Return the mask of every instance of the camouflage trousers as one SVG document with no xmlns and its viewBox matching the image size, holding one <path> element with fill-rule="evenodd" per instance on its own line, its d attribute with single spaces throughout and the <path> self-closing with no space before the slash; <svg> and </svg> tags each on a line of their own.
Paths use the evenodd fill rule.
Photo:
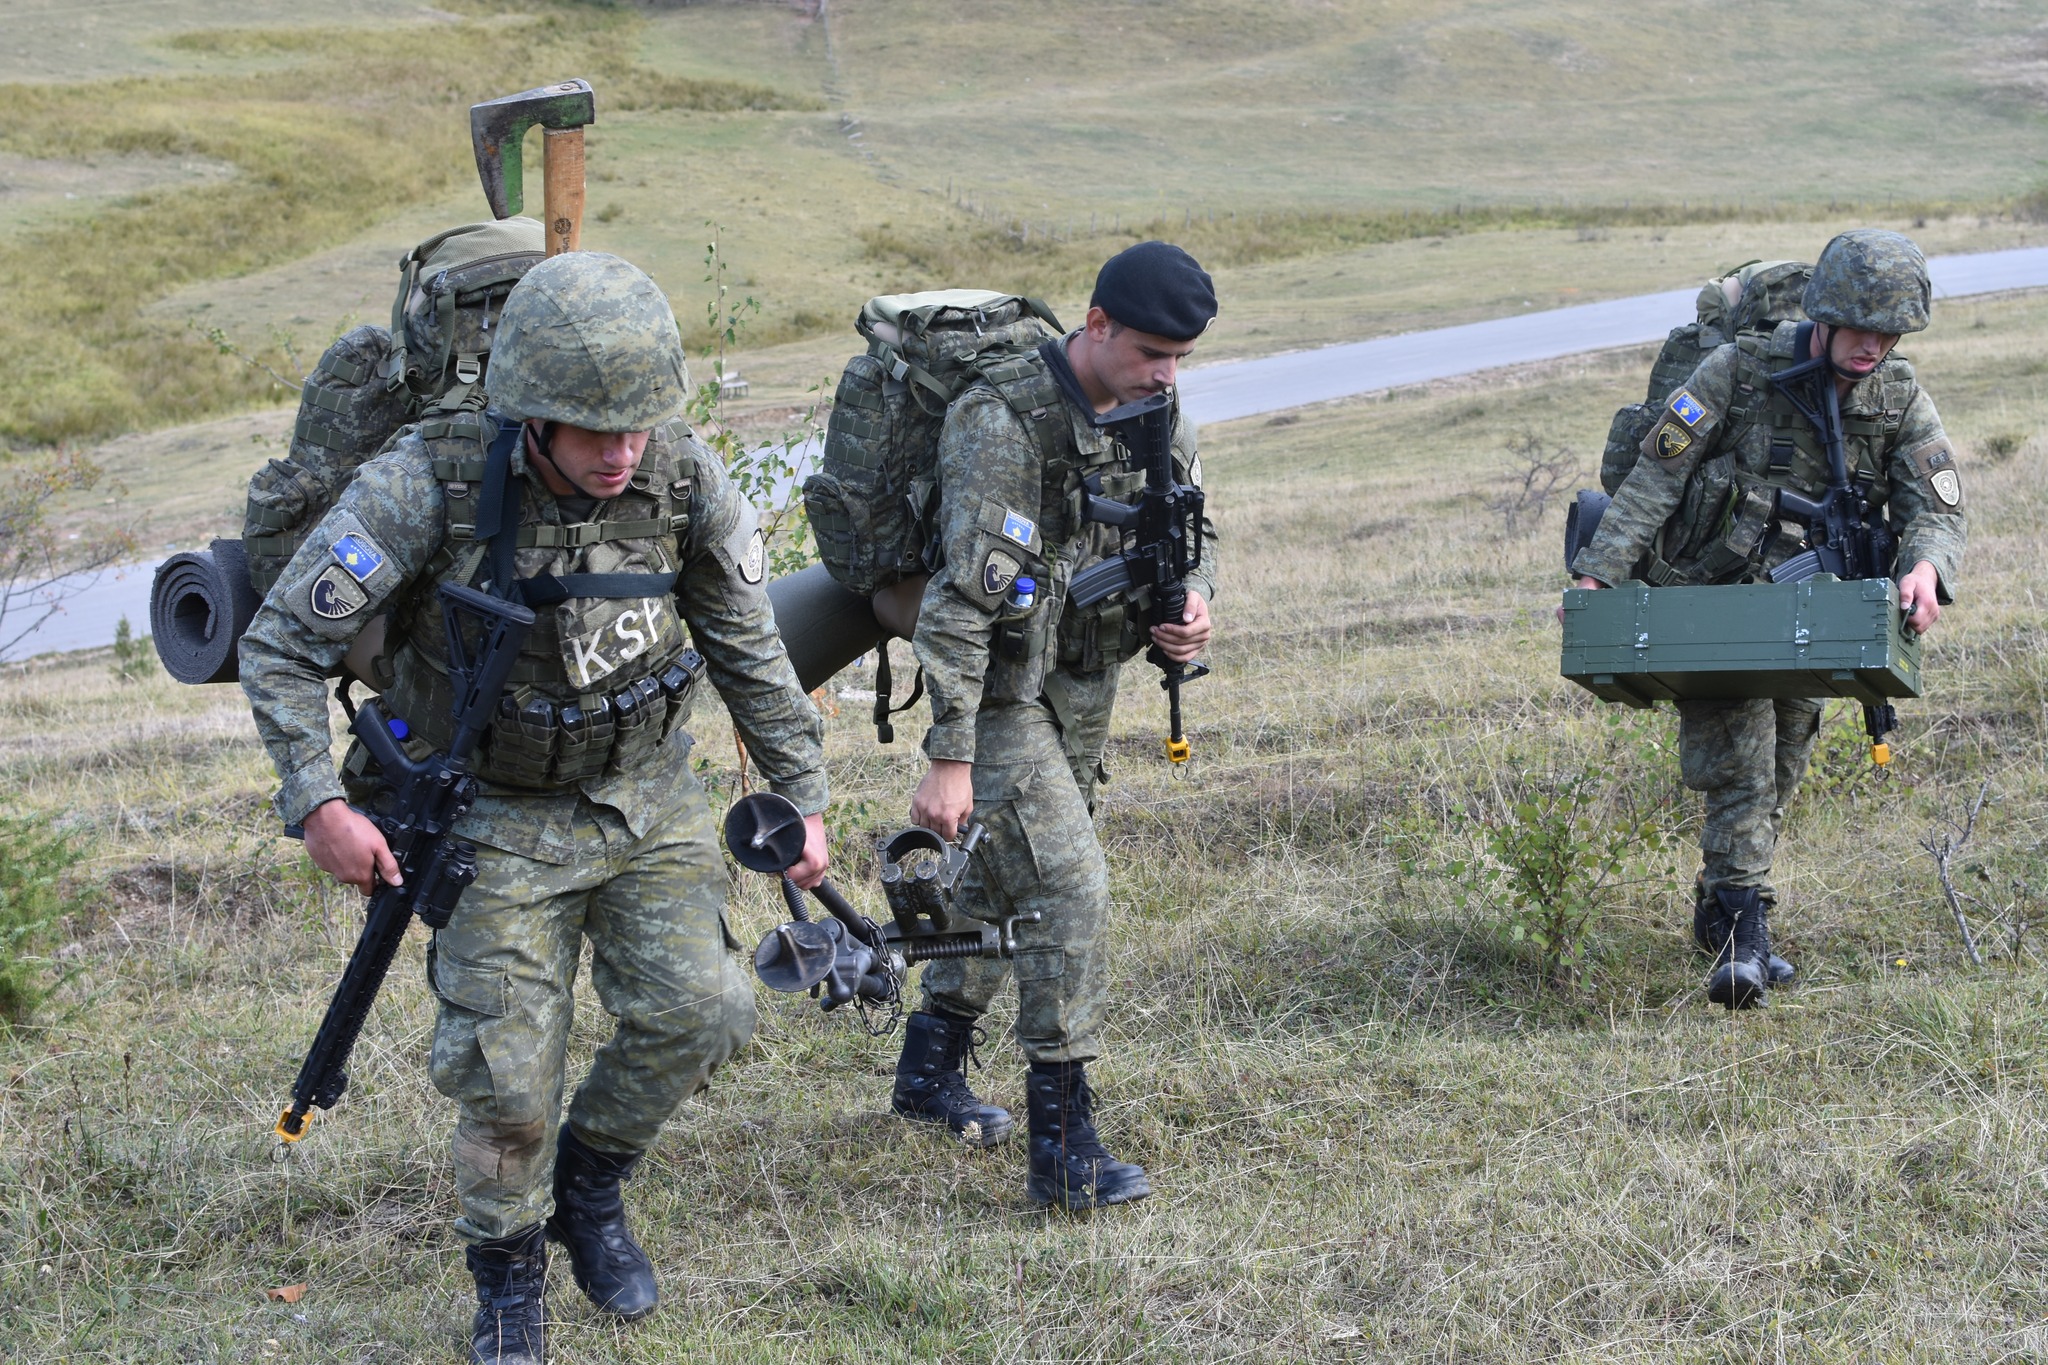
<svg viewBox="0 0 2048 1365">
<path fill-rule="evenodd" d="M 1117 669 L 1055 676 L 1048 685 L 1059 689 L 1059 712 L 1048 702 L 986 702 L 977 715 L 973 818 L 984 825 L 988 834 L 955 902 L 955 914 L 989 921 L 1036 914 L 1037 921 L 1017 923 L 1015 960 L 946 959 L 924 967 L 925 1008 L 976 1019 L 984 1013 L 1007 977 L 1014 977 L 1018 993 L 1017 1036 L 1028 1061 L 1090 1061 L 1100 1055 L 1098 1032 L 1106 1004 L 1106 933 L 1109 910 L 1108 869 L 1092 823 L 1093 798 L 1115 690 Z"/>
<path fill-rule="evenodd" d="M 693 781 L 685 808 L 637 840 L 616 811 L 584 800 L 573 819 L 574 858 L 561 866 L 479 846 L 480 874 L 430 948 L 429 973 L 440 1004 L 431 1057 L 431 1079 L 460 1108 L 452 1154 L 461 1209 L 455 1229 L 471 1241 L 503 1237 L 547 1218 L 552 1213 L 552 1178 L 575 982 L 584 941 L 592 948 L 592 980 L 604 1009 L 618 1022 L 571 1101 L 567 1118 L 582 1139 L 598 1150 L 630 1154 L 651 1146 L 665 1120 L 750 1038 L 755 1020 L 751 984 L 730 953 L 736 946 L 722 920 L 727 880 L 708 803 Z"/>
<path fill-rule="evenodd" d="M 1698 700 L 1678 702 L 1681 775 L 1686 786 L 1705 795 L 1705 816 L 1701 842 L 1705 887 L 1757 887 L 1773 902 L 1777 898 L 1769 880 L 1775 848 L 1788 807 L 1806 770 L 1819 730 L 1823 699 Z"/>
</svg>

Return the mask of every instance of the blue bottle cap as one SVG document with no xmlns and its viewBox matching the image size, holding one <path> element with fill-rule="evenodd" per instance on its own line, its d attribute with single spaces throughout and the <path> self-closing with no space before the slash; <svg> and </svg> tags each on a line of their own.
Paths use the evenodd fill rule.
<svg viewBox="0 0 2048 1365">
<path fill-rule="evenodd" d="M 1035 580 L 1029 577 L 1020 577 L 1014 580 L 1013 591 L 1023 594 L 1035 594 L 1036 587 Z"/>
<path fill-rule="evenodd" d="M 410 733 L 409 726 L 402 718 L 392 717 L 387 720 L 387 728 L 395 739 L 403 741 L 409 738 Z"/>
</svg>

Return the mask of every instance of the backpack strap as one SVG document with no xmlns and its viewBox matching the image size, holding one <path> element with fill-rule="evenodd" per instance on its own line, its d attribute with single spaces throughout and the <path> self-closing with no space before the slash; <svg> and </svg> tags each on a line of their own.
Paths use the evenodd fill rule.
<svg viewBox="0 0 2048 1365">
<path fill-rule="evenodd" d="M 1071 430 L 1066 398 L 1045 362 L 1034 349 L 980 368 L 977 373 L 1004 398 L 1005 402 L 1024 423 L 1047 466 L 1068 458 L 1066 446 Z"/>
<path fill-rule="evenodd" d="M 891 707 L 893 682 L 888 644 L 886 638 L 877 648 L 877 661 L 874 678 L 876 696 L 872 716 L 879 743 L 892 743 L 896 735 L 890 717 L 908 710 L 921 699 L 925 691 L 925 674 L 921 665 L 917 668 L 911 694 L 901 706 Z"/>
<path fill-rule="evenodd" d="M 405 323 L 406 306 L 416 285 L 423 251 L 417 247 L 401 259 L 399 284 L 393 301 L 390 331 L 394 348 L 385 363 L 384 377 L 386 388 L 393 391 L 404 384 L 409 362 Z M 439 237 L 431 240 L 438 244 Z"/>
</svg>

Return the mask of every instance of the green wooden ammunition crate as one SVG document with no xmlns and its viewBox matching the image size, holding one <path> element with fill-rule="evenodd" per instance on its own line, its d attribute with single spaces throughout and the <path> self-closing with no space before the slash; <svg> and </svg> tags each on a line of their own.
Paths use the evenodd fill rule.
<svg viewBox="0 0 2048 1365">
<path fill-rule="evenodd" d="M 1896 584 L 1886 579 L 1847 581 L 1820 574 L 1798 583 L 1656 588 L 1633 582 L 1611 589 L 1569 589 L 1565 591 L 1561 674 L 1602 698 L 1643 708 L 1658 700 L 1841 696 L 1870 703 L 1921 695 L 1919 638 L 1903 628 Z"/>
</svg>

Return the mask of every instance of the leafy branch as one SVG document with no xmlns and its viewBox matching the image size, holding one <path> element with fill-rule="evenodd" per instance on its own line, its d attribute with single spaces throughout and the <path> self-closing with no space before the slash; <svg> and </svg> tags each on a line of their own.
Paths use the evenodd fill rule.
<svg viewBox="0 0 2048 1365">
<path fill-rule="evenodd" d="M 713 288 L 705 307 L 706 330 L 711 339 L 700 354 L 709 362 L 711 376 L 696 385 L 687 412 L 697 436 L 721 459 L 741 493 L 756 507 L 769 551 L 767 572 L 774 577 L 804 568 L 812 557 L 807 545 L 808 516 L 801 494 L 800 476 L 809 454 L 822 437 L 823 386 L 810 389 L 810 402 L 792 427 L 773 439 L 749 446 L 723 417 L 728 396 L 728 352 L 735 347 L 761 306 L 754 296 L 733 297 L 716 224 L 708 224 L 710 239 L 704 252 L 705 280 Z"/>
<path fill-rule="evenodd" d="M 272 365 L 258 356 L 243 351 L 221 326 L 200 329 L 195 321 L 187 320 L 187 329 L 200 335 L 222 355 L 233 358 L 269 377 L 276 387 L 296 393 L 301 389 L 310 372 L 299 357 L 294 338 L 281 327 L 273 326 L 271 338 L 273 346 L 298 375 L 298 379 L 289 379 Z"/>
</svg>

